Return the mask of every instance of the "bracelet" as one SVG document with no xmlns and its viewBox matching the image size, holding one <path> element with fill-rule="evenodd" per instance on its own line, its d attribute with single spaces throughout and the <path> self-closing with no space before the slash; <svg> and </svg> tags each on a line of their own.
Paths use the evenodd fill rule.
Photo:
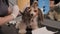
<svg viewBox="0 0 60 34">
<path fill-rule="evenodd" d="M 15 20 L 16 16 L 13 14 L 11 14 L 14 18 Z"/>
</svg>

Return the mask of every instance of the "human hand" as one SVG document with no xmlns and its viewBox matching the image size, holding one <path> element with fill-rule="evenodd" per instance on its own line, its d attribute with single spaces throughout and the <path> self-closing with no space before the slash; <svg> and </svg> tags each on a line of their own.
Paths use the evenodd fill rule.
<svg viewBox="0 0 60 34">
<path fill-rule="evenodd" d="M 19 12 L 19 7 L 16 5 L 13 6 L 13 11 L 11 15 L 13 15 L 14 19 L 15 18 L 18 16 Z"/>
</svg>

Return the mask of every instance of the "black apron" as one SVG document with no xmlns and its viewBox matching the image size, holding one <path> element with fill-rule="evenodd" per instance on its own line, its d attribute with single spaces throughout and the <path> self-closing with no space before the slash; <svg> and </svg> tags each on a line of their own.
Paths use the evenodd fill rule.
<svg viewBox="0 0 60 34">
<path fill-rule="evenodd" d="M 4 16 L 8 15 L 8 6 L 4 0 L 0 0 L 0 17 L 4 17 Z M 3 34 L 1 29 L 1 25 L 0 28 L 0 34 Z"/>
<path fill-rule="evenodd" d="M 4 0 L 0 0 L 0 17 L 4 17 L 4 16 L 8 15 L 8 5 L 6 4 L 7 3 L 2 1 Z"/>
</svg>

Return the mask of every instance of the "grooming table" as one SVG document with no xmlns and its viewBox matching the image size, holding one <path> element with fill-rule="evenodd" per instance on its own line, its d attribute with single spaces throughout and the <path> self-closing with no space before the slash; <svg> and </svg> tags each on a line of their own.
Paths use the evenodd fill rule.
<svg viewBox="0 0 60 34">
<path fill-rule="evenodd" d="M 43 28 L 39 28 L 32 31 L 32 34 L 54 34 L 56 32 L 49 31 L 45 28 L 47 27 L 41 27 Z"/>
<path fill-rule="evenodd" d="M 40 24 L 44 25 L 44 27 L 32 31 L 32 34 L 40 34 L 41 33 L 41 34 L 44 34 L 42 32 L 46 33 L 46 34 L 52 34 L 55 33 L 56 31 L 54 32 L 47 30 L 47 25 L 48 27 L 56 28 L 56 29 L 60 30 L 60 22 L 57 21 L 54 21 L 49 19 L 44 19 L 44 22 Z M 21 16 L 17 17 L 16 19 L 14 19 L 14 21 L 21 21 Z M 47 32 L 49 32 L 47 33 Z"/>
<path fill-rule="evenodd" d="M 60 22 L 48 19 L 44 19 L 44 22 L 41 23 L 42 25 L 52 27 L 58 29 L 60 29 Z M 23 16 L 20 16 L 15 19 L 13 20 L 16 21 L 21 21 L 21 17 Z"/>
<path fill-rule="evenodd" d="M 44 19 L 44 22 L 40 24 L 44 25 L 44 27 L 32 31 L 32 34 L 53 34 L 57 32 L 60 30 L 60 22 L 57 21 L 54 21 L 49 19 Z M 50 30 L 47 29 L 47 25 L 49 28 L 51 28 Z M 56 29 L 58 29 L 56 30 Z M 51 30 L 52 29 L 52 30 Z M 53 31 L 54 30 L 54 31 Z"/>
<path fill-rule="evenodd" d="M 60 22 L 48 19 L 44 19 L 44 22 L 41 23 L 42 25 L 52 27 L 58 29 L 60 29 Z M 21 16 L 20 16 L 15 19 L 13 20 L 16 21 L 21 21 Z"/>
<path fill-rule="evenodd" d="M 60 22 L 48 19 L 44 19 L 44 22 L 42 23 L 41 24 L 46 26 L 55 28 L 60 30 Z"/>
</svg>

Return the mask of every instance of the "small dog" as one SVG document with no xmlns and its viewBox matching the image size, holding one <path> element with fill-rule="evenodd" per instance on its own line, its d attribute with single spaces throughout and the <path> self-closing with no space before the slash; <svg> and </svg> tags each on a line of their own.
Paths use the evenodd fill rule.
<svg viewBox="0 0 60 34">
<path fill-rule="evenodd" d="M 22 34 L 26 34 L 26 28 L 28 27 L 33 29 L 33 30 L 38 28 L 38 21 L 41 21 L 42 23 L 43 19 L 43 15 L 41 10 L 37 7 L 38 5 L 37 1 L 36 3 L 35 1 L 31 7 L 27 7 L 23 13 L 19 12 L 22 14 L 22 21 L 18 24 L 16 24 L 16 28 L 19 28 L 19 33 Z M 18 25 L 18 26 L 17 27 L 17 25 Z"/>
<path fill-rule="evenodd" d="M 50 10 L 47 15 L 49 19 L 57 21 L 60 21 L 60 10 L 59 6 L 54 6 L 54 8 L 50 9 Z"/>
</svg>

